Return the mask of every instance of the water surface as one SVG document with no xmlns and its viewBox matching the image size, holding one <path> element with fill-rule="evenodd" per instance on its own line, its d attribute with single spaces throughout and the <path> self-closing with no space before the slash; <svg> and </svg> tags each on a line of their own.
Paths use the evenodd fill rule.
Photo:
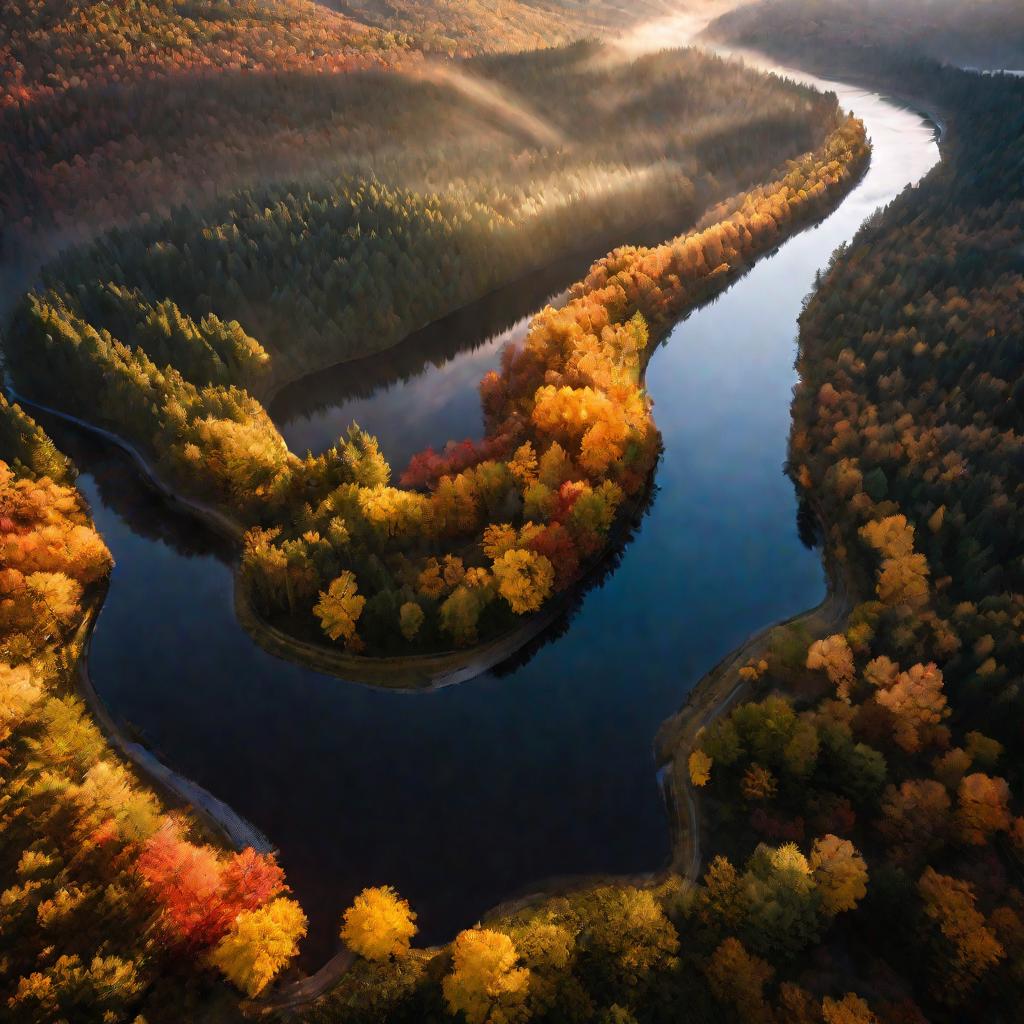
<svg viewBox="0 0 1024 1024">
<path fill-rule="evenodd" d="M 756 629 L 817 603 L 825 590 L 820 558 L 797 537 L 795 491 L 783 475 L 798 312 L 817 271 L 872 211 L 921 176 L 938 157 L 932 131 L 920 117 L 861 90 L 837 86 L 841 103 L 867 120 L 875 153 L 867 178 L 827 221 L 789 241 L 713 304 L 678 326 L 652 360 L 647 377 L 665 447 L 652 506 L 616 571 L 587 595 L 569 626 L 520 664 L 432 694 L 399 694 L 350 684 L 274 659 L 255 646 L 235 622 L 229 557 L 203 527 L 171 511 L 148 492 L 119 455 L 79 438 L 80 482 L 118 565 L 93 640 L 90 665 L 95 685 L 115 716 L 131 724 L 167 763 L 233 805 L 278 844 L 289 879 L 312 920 L 305 961 L 312 964 L 332 951 L 339 914 L 363 886 L 390 882 L 413 902 L 425 941 L 445 940 L 497 902 L 548 877 L 581 873 L 628 873 L 658 869 L 669 855 L 669 836 L 652 753 L 653 736 L 703 672 Z M 479 432 L 475 392 L 481 352 L 497 357 L 478 335 L 452 338 L 444 363 L 396 389 L 372 383 L 376 395 L 333 414 L 341 425 L 356 411 L 364 427 L 384 433 L 402 410 L 389 453 Z"/>
</svg>

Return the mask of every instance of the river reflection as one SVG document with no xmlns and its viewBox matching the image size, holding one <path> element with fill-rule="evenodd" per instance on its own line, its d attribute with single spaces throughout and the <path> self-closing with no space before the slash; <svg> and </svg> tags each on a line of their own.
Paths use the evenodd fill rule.
<svg viewBox="0 0 1024 1024">
<path fill-rule="evenodd" d="M 409 336 L 400 346 L 374 356 L 337 365 L 300 379 L 281 389 L 267 409 L 292 451 L 303 456 L 307 451 L 318 453 L 335 444 L 351 423 L 357 422 L 376 436 L 397 480 L 413 455 L 430 445 L 440 451 L 448 442 L 481 437 L 484 428 L 477 385 L 486 373 L 499 367 L 502 348 L 524 338 L 533 314 L 547 304 L 564 302 L 567 288 L 587 274 L 595 256 L 603 256 L 609 246 L 560 259 Z M 679 224 L 661 221 L 639 229 L 620 244 L 653 245 L 678 230 Z"/>
<path fill-rule="evenodd" d="M 919 117 L 860 90 L 837 87 L 841 103 L 866 119 L 876 150 L 865 182 L 819 227 L 790 240 L 714 303 L 680 324 L 652 359 L 647 379 L 665 446 L 655 500 L 616 570 L 587 594 L 568 628 L 513 663 L 463 685 L 425 694 L 401 694 L 352 685 L 275 659 L 254 645 L 234 620 L 231 569 L 202 528 L 157 502 L 110 453 L 78 451 L 84 491 L 118 564 L 92 645 L 91 668 L 96 687 L 116 717 L 132 722 L 167 763 L 226 800 L 277 843 L 291 883 L 311 918 L 305 961 L 314 964 L 334 948 L 338 915 L 363 886 L 390 882 L 412 901 L 426 942 L 445 939 L 511 894 L 554 875 L 651 871 L 666 861 L 669 839 L 651 751 L 654 734 L 701 674 L 757 628 L 817 603 L 825 589 L 819 556 L 800 541 L 794 491 L 784 474 L 797 316 L 818 270 L 872 211 L 925 173 L 938 157 L 931 131 Z M 466 401 L 476 410 L 473 348 L 420 376 L 417 395 L 445 395 L 442 411 L 453 402 L 443 383 L 466 370 Z M 383 435 L 389 417 L 385 386 L 359 414 L 365 428 Z M 451 425 L 424 414 L 416 423 L 416 445 L 444 442 Z M 477 432 L 459 414 L 455 437 Z M 406 389 L 400 404 L 425 409 Z M 353 418 L 349 402 L 337 422 Z"/>
</svg>

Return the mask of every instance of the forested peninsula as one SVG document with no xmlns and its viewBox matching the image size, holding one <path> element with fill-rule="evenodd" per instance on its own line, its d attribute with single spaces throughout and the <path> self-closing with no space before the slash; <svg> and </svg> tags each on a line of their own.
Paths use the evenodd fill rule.
<svg viewBox="0 0 1024 1024">
<path fill-rule="evenodd" d="M 542 147 L 536 159 L 561 165 L 554 194 L 545 175 L 536 179 L 535 194 L 472 199 L 394 189 L 377 180 L 337 183 L 303 194 L 296 186 L 234 196 L 200 216 L 190 210 L 150 227 L 114 232 L 46 269 L 47 289 L 29 294 L 16 314 L 6 349 L 19 392 L 111 430 L 144 452 L 172 486 L 219 509 L 246 530 L 240 569 L 241 600 L 251 622 L 254 613 L 304 644 L 321 637 L 356 655 L 414 656 L 468 646 L 516 630 L 517 622 L 575 584 L 606 548 L 617 515 L 642 496 L 657 458 L 660 443 L 641 379 L 650 338 L 733 280 L 752 260 L 822 214 L 856 181 L 869 156 L 863 127 L 830 100 L 694 51 L 667 52 L 601 71 L 602 51 L 586 45 L 548 54 L 541 70 L 526 58 L 487 58 L 494 72 L 539 90 L 553 78 L 574 90 L 565 110 L 595 101 L 595 83 L 647 82 L 646 118 L 652 126 L 668 107 L 667 84 L 684 91 L 705 126 L 726 124 L 749 101 L 780 111 L 769 123 L 773 149 L 765 151 L 766 126 L 745 135 L 741 146 L 683 122 L 676 135 L 662 130 L 657 163 L 612 174 L 603 170 L 610 155 L 648 132 L 632 106 L 578 146 Z M 413 458 L 396 487 L 372 434 L 354 425 L 337 445 L 318 455 L 290 453 L 258 398 L 299 372 L 394 342 L 410 330 L 524 271 L 543 252 L 573 245 L 575 224 L 598 221 L 610 202 L 617 212 L 650 205 L 650 189 L 678 194 L 678 209 L 694 212 L 717 199 L 693 230 L 657 247 L 621 247 L 596 263 L 564 307 L 539 313 L 522 348 L 506 350 L 501 368 L 480 383 L 486 435 Z M 788 151 L 798 154 L 750 190 L 725 199 L 718 178 L 737 180 L 741 168 L 776 160 Z M 581 203 L 558 198 L 583 174 L 616 186 L 585 190 Z M 359 672 L 351 656 L 333 661 L 340 672 Z M 419 292 L 398 285 L 417 280 Z"/>
</svg>

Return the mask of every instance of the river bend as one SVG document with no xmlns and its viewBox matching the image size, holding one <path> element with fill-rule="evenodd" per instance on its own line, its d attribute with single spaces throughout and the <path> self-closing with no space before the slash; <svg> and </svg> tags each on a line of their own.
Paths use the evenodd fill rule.
<svg viewBox="0 0 1024 1024">
<path fill-rule="evenodd" d="M 703 673 L 754 630 L 818 603 L 825 589 L 820 554 L 800 542 L 794 489 L 783 473 L 794 372 L 796 319 L 816 273 L 874 210 L 925 174 L 938 158 L 933 129 L 921 117 L 865 90 L 829 84 L 866 124 L 874 146 L 871 167 L 863 181 L 825 222 L 789 240 L 713 303 L 678 325 L 650 362 L 647 378 L 665 448 L 650 509 L 615 568 L 532 653 L 466 684 L 424 694 L 386 692 L 348 683 L 275 659 L 253 644 L 233 616 L 231 555 L 203 526 L 160 502 L 117 451 L 46 421 L 83 470 L 79 481 L 117 563 L 90 650 L 93 683 L 110 711 L 168 764 L 230 804 L 276 842 L 291 884 L 311 919 L 304 962 L 315 965 L 333 951 L 339 914 L 363 886 L 390 882 L 414 904 L 425 942 L 444 940 L 502 900 L 547 878 L 580 873 L 633 873 L 658 869 L 669 856 L 669 836 L 652 753 L 653 735 Z M 454 333 L 448 351 L 404 380 L 388 381 L 387 361 L 369 370 L 372 387 L 358 396 L 358 416 L 365 429 L 401 407 L 403 422 L 382 428 L 394 450 L 480 433 L 479 409 L 464 393 L 497 358 L 498 344 Z M 309 421 L 347 422 L 348 409 L 334 409 L 321 386 Z"/>
</svg>

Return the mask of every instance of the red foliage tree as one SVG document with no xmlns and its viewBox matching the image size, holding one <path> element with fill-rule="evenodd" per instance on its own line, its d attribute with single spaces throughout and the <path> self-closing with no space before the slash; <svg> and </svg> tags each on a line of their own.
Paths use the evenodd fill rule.
<svg viewBox="0 0 1024 1024">
<path fill-rule="evenodd" d="M 222 860 L 212 847 L 192 843 L 183 837 L 177 825 L 166 825 L 147 839 L 138 858 L 138 870 L 161 910 L 161 920 L 168 938 L 174 943 L 189 947 L 203 947 L 213 945 L 226 934 L 235 918 L 243 911 L 256 909 L 287 889 L 282 871 L 273 855 L 262 855 L 250 848 L 235 854 L 227 861 Z"/>
</svg>

